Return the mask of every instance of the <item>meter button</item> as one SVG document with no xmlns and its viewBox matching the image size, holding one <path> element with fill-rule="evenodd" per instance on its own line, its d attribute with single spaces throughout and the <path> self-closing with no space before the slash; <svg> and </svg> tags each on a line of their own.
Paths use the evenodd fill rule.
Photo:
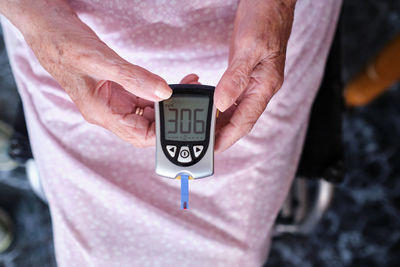
<svg viewBox="0 0 400 267">
<path fill-rule="evenodd" d="M 202 152 L 204 147 L 201 145 L 196 145 L 198 146 L 193 146 L 193 149 L 195 158 L 199 157 L 199 156 Z"/>
<path fill-rule="evenodd" d="M 169 154 L 172 158 L 174 158 L 176 153 L 177 147 L 172 145 L 167 145 L 166 147 Z"/>
<path fill-rule="evenodd" d="M 184 163 L 188 163 L 192 161 L 191 155 L 190 154 L 189 147 L 187 146 L 182 146 L 180 150 L 179 156 L 178 158 L 178 162 Z"/>
</svg>

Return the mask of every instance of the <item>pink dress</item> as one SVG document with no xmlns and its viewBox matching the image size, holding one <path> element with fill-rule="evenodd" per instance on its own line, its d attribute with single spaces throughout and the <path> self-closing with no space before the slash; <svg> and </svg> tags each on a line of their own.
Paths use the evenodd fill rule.
<svg viewBox="0 0 400 267">
<path fill-rule="evenodd" d="M 32 146 L 52 215 L 56 256 L 59 267 L 106 266 L 261 266 L 267 258 L 272 226 L 294 176 L 301 151 L 310 108 L 324 72 L 324 66 L 333 36 L 341 4 L 341 0 L 298 0 L 292 34 L 290 38 L 285 72 L 286 78 L 283 87 L 274 97 L 250 134 L 223 153 L 215 157 L 215 176 L 190 182 L 190 210 L 180 211 L 180 185 L 178 181 L 155 176 L 155 148 L 137 149 L 106 130 L 86 122 L 66 93 L 40 65 L 18 31 L 6 19 L 2 19 L 6 43 L 12 68 L 23 102 Z M 96 32 L 100 38 L 124 58 L 161 76 L 169 83 L 176 83 L 188 73 L 198 73 L 203 84 L 216 85 L 227 66 L 228 44 L 238 0 L 164 0 L 128 1 L 71 0 L 71 4 L 82 20 Z"/>
</svg>

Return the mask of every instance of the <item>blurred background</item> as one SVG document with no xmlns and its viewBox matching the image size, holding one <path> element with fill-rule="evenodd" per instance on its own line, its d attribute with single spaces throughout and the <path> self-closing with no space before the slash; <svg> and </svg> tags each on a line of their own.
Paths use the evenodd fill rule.
<svg viewBox="0 0 400 267">
<path fill-rule="evenodd" d="M 400 0 L 344 0 L 340 22 L 341 74 L 344 84 L 345 107 L 342 116 L 342 135 L 346 170 L 343 182 L 336 185 L 333 198 L 329 208 L 315 228 L 311 232 L 304 234 L 281 234 L 274 239 L 266 267 L 283 266 L 400 266 L 400 71 Z M 47 205 L 35 195 L 27 179 L 25 165 L 9 161 L 6 155 L 10 145 L 8 138 L 12 133 L 15 123 L 19 118 L 19 98 L 9 65 L 2 37 L 0 43 L 0 206 L 9 216 L 13 224 L 14 239 L 8 249 L 0 253 L 0 267 L 56 266 L 53 252 L 51 222 Z M 10 224 L 4 220 L 0 212 L 0 250 Z M 15 154 L 26 148 L 13 145 Z"/>
</svg>

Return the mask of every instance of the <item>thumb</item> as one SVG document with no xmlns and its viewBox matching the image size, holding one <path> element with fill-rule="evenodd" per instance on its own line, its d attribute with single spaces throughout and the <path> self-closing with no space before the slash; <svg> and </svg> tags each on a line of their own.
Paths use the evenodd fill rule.
<svg viewBox="0 0 400 267">
<path fill-rule="evenodd" d="M 236 58 L 234 57 L 222 77 L 217 86 L 215 90 L 214 98 L 214 102 L 217 108 L 222 112 L 228 109 L 238 98 L 243 92 L 246 88 L 250 81 L 250 77 L 253 70 L 256 65 L 250 57 L 244 57 Z"/>
</svg>

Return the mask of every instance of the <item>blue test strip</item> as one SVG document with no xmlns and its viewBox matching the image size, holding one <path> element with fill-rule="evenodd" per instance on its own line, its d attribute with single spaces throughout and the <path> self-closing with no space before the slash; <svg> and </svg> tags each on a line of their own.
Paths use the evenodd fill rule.
<svg viewBox="0 0 400 267">
<path fill-rule="evenodd" d="M 181 209 L 189 209 L 189 190 L 188 186 L 189 180 L 189 175 L 183 174 L 181 176 Z"/>
</svg>

